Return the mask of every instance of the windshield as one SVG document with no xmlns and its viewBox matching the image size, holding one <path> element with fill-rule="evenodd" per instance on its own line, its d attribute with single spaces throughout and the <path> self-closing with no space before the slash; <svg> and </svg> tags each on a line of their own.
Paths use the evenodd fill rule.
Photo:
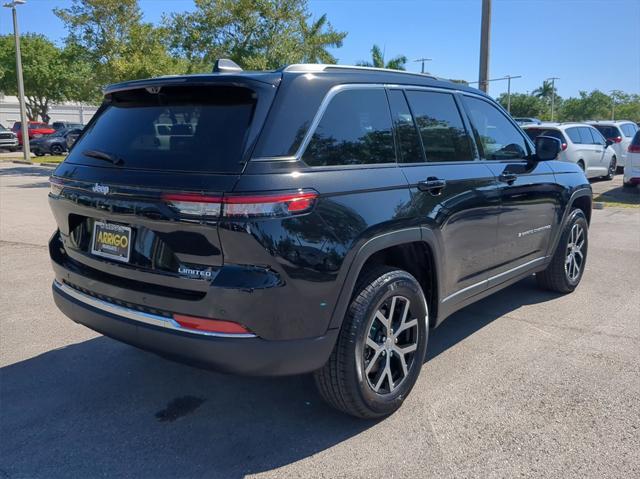
<svg viewBox="0 0 640 479">
<path fill-rule="evenodd" d="M 120 159 L 122 167 L 139 169 L 234 173 L 242 171 L 245 140 L 253 115 L 257 97 L 255 91 L 242 87 L 218 86 L 174 87 L 161 87 L 159 92 L 148 89 L 129 90 L 108 95 L 98 117 L 88 126 L 86 131 L 69 156 L 67 162 L 105 167 L 108 163 L 82 153 L 86 151 L 97 151 Z"/>
</svg>

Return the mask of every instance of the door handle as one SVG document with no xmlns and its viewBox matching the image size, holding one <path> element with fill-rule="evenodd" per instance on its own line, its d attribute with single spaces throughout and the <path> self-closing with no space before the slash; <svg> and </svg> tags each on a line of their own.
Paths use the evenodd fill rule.
<svg viewBox="0 0 640 479">
<path fill-rule="evenodd" d="M 514 183 L 517 179 L 519 177 L 515 174 L 511 173 L 502 173 L 498 178 L 499 181 L 502 182 L 509 184 L 509 185 Z"/>
<path fill-rule="evenodd" d="M 418 182 L 417 187 L 420 191 L 428 192 L 434 195 L 439 195 L 446 186 L 446 180 L 441 179 L 434 177 L 428 177 L 427 179 L 422 181 Z"/>
</svg>

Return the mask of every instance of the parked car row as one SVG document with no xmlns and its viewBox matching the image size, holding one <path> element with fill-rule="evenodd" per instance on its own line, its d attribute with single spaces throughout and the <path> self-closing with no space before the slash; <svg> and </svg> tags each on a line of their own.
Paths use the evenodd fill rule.
<svg viewBox="0 0 640 479">
<path fill-rule="evenodd" d="M 28 136 L 31 151 L 38 156 L 47 154 L 58 155 L 68 151 L 83 130 L 84 126 L 80 123 L 61 121 L 55 122 L 51 125 L 42 122 L 28 121 Z M 0 149 L 11 151 L 15 151 L 21 148 L 23 143 L 22 134 L 22 123 L 18 121 L 9 129 L 0 124 Z"/>
<path fill-rule="evenodd" d="M 625 121 L 615 122 L 562 123 L 529 123 L 521 126 L 532 140 L 542 135 L 549 136 L 559 139 L 562 145 L 562 150 L 559 156 L 559 160 L 577 164 L 584 171 L 587 178 L 603 177 L 612 180 L 618 168 L 624 167 L 627 162 L 628 151 L 631 140 L 638 130 L 638 126 L 631 122 Z"/>
</svg>

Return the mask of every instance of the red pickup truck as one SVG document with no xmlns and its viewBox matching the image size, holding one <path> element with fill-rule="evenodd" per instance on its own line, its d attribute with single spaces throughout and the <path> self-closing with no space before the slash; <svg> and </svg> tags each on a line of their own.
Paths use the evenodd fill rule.
<svg viewBox="0 0 640 479">
<path fill-rule="evenodd" d="M 45 123 L 40 122 L 36 122 L 30 121 L 28 124 L 28 134 L 29 140 L 46 135 L 54 133 L 55 131 L 51 126 Z M 16 121 L 12 127 L 12 131 L 17 135 L 19 144 L 22 145 L 22 130 L 20 121 Z"/>
</svg>

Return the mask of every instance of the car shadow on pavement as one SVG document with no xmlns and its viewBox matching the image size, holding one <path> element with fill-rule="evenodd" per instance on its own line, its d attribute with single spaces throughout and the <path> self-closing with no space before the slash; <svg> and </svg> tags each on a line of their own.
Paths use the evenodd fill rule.
<svg viewBox="0 0 640 479">
<path fill-rule="evenodd" d="M 174 363 L 107 338 L 100 337 L 51 351 L 1 369 L 0 448 L 0 477 L 89 477 L 204 477 L 241 478 L 248 474 L 271 470 L 309 457 L 351 437 L 374 425 L 377 421 L 361 421 L 336 412 L 322 402 L 315 390 L 311 376 L 260 378 L 227 376 Z"/>
<path fill-rule="evenodd" d="M 534 275 L 471 305 L 455 313 L 444 321 L 441 325 L 431 332 L 427 354 L 427 361 L 435 357 L 481 329 L 493 321 L 525 305 L 534 304 L 552 300 L 562 295 L 544 290 L 537 286 Z"/>
<path fill-rule="evenodd" d="M 2 404 L 0 410 L 0 475 L 27 477 L 87 477 L 110 476 L 153 477 L 212 477 L 239 478 L 249 474 L 272 470 L 310 457 L 363 432 L 378 422 L 357 420 L 335 411 L 321 401 L 309 375 L 283 378 L 254 378 L 227 376 L 174 363 L 104 337 L 99 337 L 48 352 L 36 357 L 0 369 Z M 430 338 L 429 357 L 434 357 L 508 312 L 523 305 L 552 299 L 555 295 L 540 291 L 529 281 L 524 281 L 457 313 L 435 330 Z"/>
</svg>

